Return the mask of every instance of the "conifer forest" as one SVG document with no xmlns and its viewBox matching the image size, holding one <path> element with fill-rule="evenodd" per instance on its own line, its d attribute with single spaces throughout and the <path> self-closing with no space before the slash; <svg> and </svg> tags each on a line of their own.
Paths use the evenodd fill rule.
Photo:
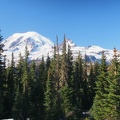
<svg viewBox="0 0 120 120">
<path fill-rule="evenodd" d="M 53 58 L 49 58 L 49 53 L 46 61 L 43 56 L 40 61 L 29 61 L 29 52 L 26 45 L 25 56 L 22 56 L 22 54 L 19 54 L 19 60 L 16 66 L 14 59 L 14 53 L 12 53 L 12 59 L 9 65 L 6 68 L 6 56 L 2 53 L 4 53 L 2 41 L 2 37 L 0 34 L 0 119 L 7 119 L 12 118 L 15 120 L 27 120 L 28 117 L 31 120 L 120 120 L 120 64 L 119 57 L 115 48 L 113 49 L 114 54 L 113 58 L 110 63 L 106 63 L 106 57 L 104 51 L 102 53 L 100 62 L 97 61 L 93 63 L 88 61 L 85 54 L 84 60 L 81 56 L 80 52 L 78 56 L 74 61 L 73 59 L 71 50 L 69 46 L 66 47 L 66 39 L 64 35 L 62 50 L 62 55 L 59 54 L 58 38 L 54 48 L 54 54 Z"/>
</svg>

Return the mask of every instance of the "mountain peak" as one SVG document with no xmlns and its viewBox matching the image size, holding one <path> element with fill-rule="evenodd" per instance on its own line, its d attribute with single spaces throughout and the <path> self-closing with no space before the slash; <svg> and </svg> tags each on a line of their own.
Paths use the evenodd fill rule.
<svg viewBox="0 0 120 120">
<path fill-rule="evenodd" d="M 13 40 L 17 39 L 18 38 L 22 39 L 20 40 L 25 39 L 30 39 L 30 38 L 35 40 L 37 42 L 41 42 L 39 41 L 44 42 L 45 42 L 49 44 L 53 44 L 52 45 L 54 44 L 47 38 L 43 36 L 38 33 L 33 31 L 28 31 L 30 32 L 20 33 L 16 33 L 11 36 L 7 39 L 6 38 L 7 41 L 12 39 Z"/>
<path fill-rule="evenodd" d="M 16 37 L 23 36 L 27 38 L 32 37 L 36 37 L 41 38 L 39 37 L 43 38 L 47 38 L 43 36 L 38 33 L 33 31 L 28 31 L 30 32 L 20 33 L 16 33 L 11 36 Z"/>
<path fill-rule="evenodd" d="M 48 54 L 50 49 L 54 46 L 54 43 L 52 41 L 45 37 L 41 35 L 36 32 L 30 31 L 31 32 L 21 33 L 16 33 L 9 37 L 5 40 L 3 42 L 4 46 L 5 54 L 7 54 L 7 58 L 10 59 L 12 51 L 13 53 L 14 51 L 15 59 L 19 59 L 18 58 L 20 52 L 23 56 L 24 55 L 25 47 L 26 45 L 28 49 L 29 50 L 31 59 L 35 59 L 39 58 L 43 55 L 44 55 Z"/>
</svg>

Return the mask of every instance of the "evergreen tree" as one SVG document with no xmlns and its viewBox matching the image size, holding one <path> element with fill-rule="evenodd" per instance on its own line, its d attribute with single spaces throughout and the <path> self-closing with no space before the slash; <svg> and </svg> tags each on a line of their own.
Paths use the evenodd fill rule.
<svg viewBox="0 0 120 120">
<path fill-rule="evenodd" d="M 31 115 L 30 115 L 32 119 L 37 120 L 39 119 L 42 120 L 44 119 L 44 104 L 43 106 L 44 102 L 44 93 L 42 84 L 40 80 L 38 78 L 37 80 L 34 87 L 33 88 L 31 95 L 31 104 L 32 102 L 31 107 Z"/>
<path fill-rule="evenodd" d="M 64 34 L 64 36 L 63 47 L 61 60 L 61 64 L 60 77 L 60 84 L 59 82 L 60 86 L 61 87 L 62 87 L 66 85 L 68 81 L 68 75 L 67 70 L 68 72 L 67 65 L 67 56 L 66 51 L 67 53 L 66 48 L 66 39 Z"/>
<path fill-rule="evenodd" d="M 60 83 L 60 69 L 61 65 L 60 60 L 59 50 L 58 41 L 58 37 L 56 37 L 56 43 L 57 43 L 55 47 L 54 45 L 54 58 L 51 60 L 50 69 L 51 67 L 50 71 L 52 75 L 52 81 L 54 88 L 53 86 L 54 91 L 53 89 L 54 93 L 54 102 L 55 106 L 54 104 L 55 111 L 55 114 L 54 119 L 61 119 L 63 115 L 63 113 L 61 104 L 62 100 L 61 102 L 60 88 L 61 90 Z"/>
<path fill-rule="evenodd" d="M 6 81 L 6 92 L 4 102 L 5 109 L 6 111 L 6 116 L 5 114 L 6 118 L 11 118 L 12 116 L 12 109 L 14 101 L 15 93 L 15 87 L 16 73 L 14 59 L 14 55 L 12 52 L 12 58 L 10 67 L 7 68 Z"/>
<path fill-rule="evenodd" d="M 69 69 L 68 71 L 68 61 L 66 47 L 66 39 L 64 35 L 64 37 L 63 48 L 61 60 L 61 64 L 60 75 L 60 83 L 59 87 L 60 85 L 60 88 L 59 92 L 60 90 L 61 100 L 61 105 L 64 115 L 63 113 L 63 118 L 67 118 L 66 119 L 70 116 L 70 112 L 73 110 L 72 101 L 72 88 L 69 87 L 68 82 L 68 75 L 69 77 L 68 73 Z"/>
<path fill-rule="evenodd" d="M 58 91 L 60 88 L 60 59 L 59 48 L 58 41 L 58 37 L 56 37 L 56 44 L 57 42 L 56 51 L 55 55 L 57 55 L 54 57 L 55 64 L 54 65 L 56 69 L 56 77 L 55 75 L 56 82 L 55 80 L 56 84 L 56 87 Z M 56 54 L 56 53 L 57 53 L 58 54 Z M 58 100 L 59 102 L 59 99 Z"/>
<path fill-rule="evenodd" d="M 27 119 L 29 116 L 29 105 L 30 107 L 29 103 L 30 105 L 29 100 L 29 83 L 28 85 L 29 78 L 28 63 L 28 57 L 29 53 L 27 49 L 27 47 L 26 45 L 25 52 L 25 56 L 24 60 L 23 58 L 20 53 L 20 58 L 18 66 L 17 65 L 18 71 L 18 81 L 14 82 L 16 83 L 16 87 L 15 102 L 13 108 L 13 117 L 15 116 L 16 118 Z M 19 114 L 16 114 L 17 111 L 20 111 Z M 19 102 L 19 97 L 22 100 L 20 101 Z"/>
<path fill-rule="evenodd" d="M 74 83 L 73 81 L 74 85 L 74 89 L 75 101 L 74 105 L 75 103 L 76 111 L 77 119 L 80 119 L 82 106 L 82 98 L 83 90 L 82 86 L 83 78 L 83 64 L 82 57 L 79 51 L 79 54 L 74 64 Z"/>
<path fill-rule="evenodd" d="M 45 67 L 44 80 L 44 88 L 46 91 L 46 83 L 48 75 L 48 71 L 50 67 L 51 59 L 50 61 L 49 53 L 48 55 L 45 63 Z"/>
<path fill-rule="evenodd" d="M 70 47 L 70 45 L 68 45 L 67 58 L 67 67 L 68 81 L 67 82 L 69 87 L 73 88 L 73 60 L 72 53 Z"/>
<path fill-rule="evenodd" d="M 30 100 L 29 98 L 30 104 L 30 118 L 34 119 L 33 118 L 35 119 L 34 113 L 35 109 L 34 100 L 33 101 L 33 96 L 32 96 L 35 85 L 35 84 L 37 80 L 36 74 L 37 76 L 36 71 L 36 66 L 34 61 L 32 61 L 32 64 L 30 66 L 29 79 L 28 83 L 29 85 L 29 92 Z"/>
<path fill-rule="evenodd" d="M 95 83 L 96 79 L 96 75 L 94 71 L 94 66 L 91 62 L 89 68 L 88 84 L 88 100 L 89 106 L 88 104 L 88 109 L 90 109 L 93 103 L 93 100 L 95 96 L 95 85 L 96 87 Z"/>
<path fill-rule="evenodd" d="M 108 66 L 106 62 L 106 57 L 104 53 L 105 52 L 102 52 L 102 56 L 100 66 L 100 68 L 99 73 L 100 71 L 98 78 L 97 76 L 96 87 L 96 93 L 93 104 L 91 111 L 91 113 L 94 119 L 97 120 L 101 120 L 105 119 L 106 100 L 107 98 L 108 92 L 107 90 L 109 86 L 108 77 Z"/>
<path fill-rule="evenodd" d="M 37 78 L 36 66 L 35 61 L 32 61 L 31 65 L 30 65 L 29 78 L 29 82 L 28 80 L 30 95 L 37 81 L 38 77 Z"/>
<path fill-rule="evenodd" d="M 49 69 L 51 60 L 50 61 L 49 53 L 46 60 L 46 74 Z"/>
<path fill-rule="evenodd" d="M 4 110 L 4 104 L 3 106 L 4 98 L 4 94 L 5 88 L 4 90 L 5 80 L 5 63 L 4 59 L 5 61 L 5 56 L 3 54 L 3 46 L 5 46 L 1 43 L 3 39 L 0 33 L 0 119 L 1 119 L 4 113 L 3 108 Z"/>
<path fill-rule="evenodd" d="M 15 101 L 13 105 L 12 112 L 13 110 L 13 114 L 12 114 L 14 119 L 17 120 L 19 119 L 24 120 L 22 113 L 23 109 L 22 111 L 22 93 L 20 92 L 19 85 L 16 89 L 15 93 L 15 97 L 14 101 Z"/>
<path fill-rule="evenodd" d="M 46 73 L 45 66 L 44 57 L 42 55 L 42 59 L 41 62 L 39 66 L 39 80 L 41 81 L 43 88 L 44 92 L 45 90 L 46 85 L 45 87 L 46 79 Z"/>
<path fill-rule="evenodd" d="M 67 71 L 68 77 L 67 81 L 68 87 L 68 91 L 65 91 L 70 93 L 67 93 L 69 97 L 70 101 L 69 100 L 70 104 L 70 108 L 71 106 L 69 114 L 71 113 L 72 115 L 71 114 L 73 120 L 74 119 L 76 118 L 76 110 L 78 113 L 79 110 L 75 108 L 77 108 L 76 103 L 76 95 L 75 97 L 76 91 L 75 92 L 76 87 L 75 89 L 76 85 L 75 87 L 76 83 L 76 80 L 74 78 L 74 72 L 73 57 L 72 52 L 69 44 L 68 43 L 67 57 Z"/>
<path fill-rule="evenodd" d="M 55 46 L 54 47 L 54 57 L 51 62 L 51 66 L 50 64 L 52 71 L 52 73 L 53 75 L 56 88 L 56 91 L 59 91 L 60 87 L 60 59 L 59 50 L 58 41 L 58 37 L 56 37 L 56 41 L 57 45 Z"/>
<path fill-rule="evenodd" d="M 45 66 L 44 59 L 42 56 L 42 60 L 39 66 L 35 66 L 35 65 L 34 61 L 31 65 L 30 70 L 30 77 L 29 75 L 30 79 L 29 83 L 30 91 L 29 89 L 30 95 L 30 118 L 34 120 L 41 119 L 41 120 L 44 119 L 44 99 L 45 83 L 45 76 L 46 78 L 45 74 L 46 70 L 45 72 Z"/>
<path fill-rule="evenodd" d="M 89 65 L 88 61 L 86 53 L 85 52 L 85 57 L 83 65 L 83 75 L 82 84 L 81 82 L 83 91 L 82 94 L 82 101 L 81 99 L 82 105 L 82 109 L 84 110 L 88 110 L 89 108 L 88 94 L 88 63 Z"/>
<path fill-rule="evenodd" d="M 28 63 L 28 57 L 29 53 L 26 45 L 25 50 L 25 55 L 24 66 L 23 71 L 24 69 L 22 79 L 23 90 L 22 95 L 22 103 L 23 101 L 22 105 L 23 103 L 22 107 L 23 113 L 22 114 L 24 119 L 30 118 L 29 117 L 29 103 L 30 105 L 29 100 L 29 88 L 30 90 L 29 83 L 29 78 Z"/>
<path fill-rule="evenodd" d="M 100 68 L 100 65 L 97 60 L 94 64 L 94 69 L 93 70 L 95 78 L 94 77 L 96 83 L 98 77 L 100 73 L 99 69 L 100 70 L 99 66 Z M 95 88 L 97 87 L 95 87 L 94 90 L 97 90 Z"/>
<path fill-rule="evenodd" d="M 43 116 L 44 110 L 43 103 L 44 95 L 43 97 L 44 92 L 43 94 L 43 89 L 41 83 L 42 82 L 38 79 L 38 75 L 36 66 L 34 61 L 33 61 L 30 67 L 30 79 L 29 83 L 30 91 L 30 119 L 34 119 L 35 120 L 39 119 L 43 119 L 44 114 Z"/>
<path fill-rule="evenodd" d="M 13 118 L 17 119 L 21 118 L 19 119 L 23 119 L 22 112 L 22 106 L 21 108 L 22 104 L 22 100 L 23 90 L 22 80 L 23 72 L 23 68 L 24 64 L 23 66 L 24 62 L 23 57 L 22 58 L 21 54 L 20 52 L 18 64 L 16 68 L 16 73 L 15 88 L 15 97 L 13 106 L 12 111 L 13 115 L 12 113 L 13 117 Z"/>
<path fill-rule="evenodd" d="M 105 108 L 106 106 L 106 111 L 105 118 L 109 120 L 119 120 L 120 118 L 120 64 L 119 59 L 117 53 L 117 51 L 114 47 L 114 57 L 111 63 L 109 71 L 109 79 L 108 77 L 109 81 L 109 86 L 108 90 L 109 94 L 107 96 L 106 104 Z"/>
<path fill-rule="evenodd" d="M 72 97 L 72 92 L 73 92 L 71 88 L 68 87 L 68 85 L 63 86 L 60 90 L 61 100 L 62 100 L 61 105 L 63 112 L 62 120 L 63 119 L 68 119 L 72 120 L 74 116 L 72 115 L 74 114 L 72 102 L 71 103 Z"/>
<path fill-rule="evenodd" d="M 50 72 L 50 68 L 48 71 L 48 78 L 46 84 L 45 100 L 44 103 L 45 101 L 44 107 L 45 105 L 45 120 L 56 120 L 55 115 L 56 107 L 55 94 L 54 90 L 54 86 L 52 78 L 53 78 Z"/>
</svg>

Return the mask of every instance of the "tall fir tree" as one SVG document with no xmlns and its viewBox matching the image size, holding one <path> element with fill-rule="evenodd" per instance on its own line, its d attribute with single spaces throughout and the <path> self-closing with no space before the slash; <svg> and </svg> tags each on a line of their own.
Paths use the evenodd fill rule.
<svg viewBox="0 0 120 120">
<path fill-rule="evenodd" d="M 29 73 L 28 68 L 29 70 L 28 65 L 28 60 L 29 52 L 27 46 L 25 48 L 25 54 L 24 65 L 23 63 L 24 67 L 23 70 L 22 83 L 23 87 L 22 98 L 22 103 L 23 101 L 22 105 L 23 103 L 22 108 L 23 112 L 22 115 L 24 119 L 27 119 L 29 116 L 29 105 L 30 107 L 29 98 L 29 88 L 30 90 L 29 85 Z"/>
<path fill-rule="evenodd" d="M 5 88 L 4 90 L 5 80 L 5 56 L 3 54 L 3 47 L 4 45 L 2 43 L 3 38 L 0 33 L 0 118 L 1 120 L 4 114 L 5 114 L 3 110 L 4 110 L 4 105 L 3 104 L 4 100 L 4 96 Z M 0 30 L 0 32 L 1 32 L 1 31 Z"/>
<path fill-rule="evenodd" d="M 43 105 L 43 101 L 44 97 L 43 94 L 43 90 L 40 80 L 39 81 L 37 70 L 38 70 L 36 65 L 35 64 L 34 60 L 30 66 L 30 78 L 29 82 L 30 92 L 29 90 L 30 94 L 30 119 L 35 119 L 33 120 L 39 119 L 43 119 L 43 111 L 44 113 Z"/>
<path fill-rule="evenodd" d="M 15 98 L 14 101 L 15 101 L 13 105 L 12 111 L 12 115 L 15 120 L 21 119 L 22 120 L 24 119 L 22 113 L 22 106 L 21 108 L 22 104 L 22 93 L 21 93 L 18 85 L 16 88 L 15 94 Z"/>
<path fill-rule="evenodd" d="M 106 105 L 105 119 L 112 120 L 119 120 L 120 118 L 120 67 L 119 56 L 118 56 L 116 48 L 114 48 L 114 57 L 109 68 L 109 78 L 108 76 L 109 84 L 109 88 L 107 89 L 109 93 L 107 96 Z"/>
<path fill-rule="evenodd" d="M 16 86 L 18 87 L 16 87 L 15 102 L 13 108 L 13 117 L 14 115 L 17 119 L 19 118 L 23 119 L 27 119 L 29 116 L 29 108 L 30 104 L 29 99 L 29 85 L 28 83 L 29 79 L 28 64 L 28 57 L 29 53 L 27 47 L 26 45 L 25 50 L 25 56 L 23 60 L 23 58 L 20 53 L 20 58 L 19 63 L 17 69 L 18 67 L 18 81 L 16 81 Z M 16 112 L 20 111 L 19 112 L 19 113 Z"/>
<path fill-rule="evenodd" d="M 22 104 L 22 100 L 23 88 L 22 82 L 23 68 L 24 64 L 23 66 L 24 62 L 23 58 L 20 52 L 19 56 L 19 60 L 16 68 L 16 73 L 15 88 L 15 95 L 14 102 L 12 110 L 12 114 L 13 118 L 18 119 L 20 118 L 23 119 L 22 114 L 22 106 L 21 108 Z"/>
<path fill-rule="evenodd" d="M 4 99 L 5 104 L 4 107 L 5 105 L 6 115 L 5 114 L 6 118 L 11 118 L 12 116 L 12 109 L 14 101 L 15 93 L 15 86 L 16 76 L 16 72 L 14 60 L 14 55 L 12 52 L 12 56 L 11 63 L 10 67 L 7 68 L 6 77 L 6 90 L 5 101 Z"/>
<path fill-rule="evenodd" d="M 74 85 L 74 89 L 75 101 L 74 105 L 75 104 L 76 111 L 76 115 L 77 119 L 80 119 L 81 115 L 82 103 L 82 98 L 83 90 L 82 86 L 83 78 L 83 62 L 82 57 L 79 51 L 79 54 L 74 64 L 74 83 L 73 81 Z"/>
<path fill-rule="evenodd" d="M 68 82 L 68 75 L 69 77 L 68 73 L 69 69 L 68 71 L 68 61 L 67 57 L 66 44 L 66 39 L 64 34 L 63 48 L 61 60 L 61 64 L 60 75 L 60 88 L 61 102 L 62 109 L 64 114 L 63 113 L 63 117 L 64 119 L 70 117 L 71 114 L 69 113 L 73 110 L 72 99 L 72 89 L 69 87 Z"/>
<path fill-rule="evenodd" d="M 50 71 L 50 68 L 48 71 L 48 75 L 46 83 L 45 99 L 44 101 L 45 111 L 45 120 L 56 120 L 56 98 L 55 100 L 56 96 L 55 98 L 55 93 L 54 90 L 55 92 L 54 85 L 53 81 L 54 83 L 53 78 L 53 77 Z"/>
<path fill-rule="evenodd" d="M 54 88 L 55 88 L 54 93 L 54 100 L 55 106 L 53 107 L 56 107 L 55 118 L 57 119 L 61 119 L 63 115 L 63 112 L 61 104 L 62 102 L 60 92 L 61 87 L 60 84 L 60 69 L 61 65 L 60 61 L 61 57 L 60 59 L 59 49 L 58 42 L 58 38 L 56 35 L 56 46 L 54 46 L 54 57 L 51 62 L 50 66 L 51 70 L 51 73 L 53 77 L 52 79 Z"/>
<path fill-rule="evenodd" d="M 73 59 L 72 52 L 70 46 L 71 45 L 68 45 L 67 56 L 67 67 L 68 81 L 67 82 L 69 87 L 73 88 L 73 79 L 74 81 L 73 76 Z"/>
<path fill-rule="evenodd" d="M 31 108 L 31 116 L 30 114 L 31 118 L 32 119 L 37 120 L 38 119 L 43 120 L 44 118 L 44 92 L 43 88 L 42 83 L 38 78 L 36 82 L 35 81 L 35 86 L 33 87 L 32 92 L 30 98 L 31 96 L 31 103 L 32 101 Z"/>
<path fill-rule="evenodd" d="M 31 104 L 30 106 L 31 108 L 30 113 L 31 119 L 42 119 L 40 120 L 44 119 L 44 97 L 45 87 L 45 83 L 46 79 L 45 81 L 46 76 L 44 57 L 42 57 L 42 61 L 39 63 L 41 64 L 35 67 L 35 63 L 32 63 L 30 70 L 31 75 L 30 76 L 31 85 L 29 86 L 31 86 L 30 99 Z"/>
<path fill-rule="evenodd" d="M 28 85 L 29 83 L 29 90 L 30 94 L 29 92 L 30 95 L 34 87 L 36 82 L 37 82 L 38 76 L 37 78 L 36 66 L 35 61 L 32 61 L 31 65 L 30 65 L 29 78 Z"/>
<path fill-rule="evenodd" d="M 88 110 L 89 109 L 88 105 L 89 107 L 88 96 L 88 64 L 89 64 L 87 55 L 86 54 L 85 52 L 85 56 L 83 66 L 83 73 L 82 86 L 83 91 L 82 94 L 82 98 L 81 103 L 82 101 L 82 109 L 84 110 Z"/>
<path fill-rule="evenodd" d="M 42 59 L 39 66 L 39 78 L 42 83 L 43 89 L 45 92 L 45 88 L 46 86 L 45 87 L 46 79 L 46 75 L 45 64 L 44 57 L 42 55 Z"/>
<path fill-rule="evenodd" d="M 60 80 L 60 84 L 59 82 L 60 86 L 61 87 L 62 87 L 66 85 L 67 84 L 68 76 L 67 70 L 68 72 L 67 67 L 67 57 L 66 44 L 66 39 L 64 34 L 63 48 L 62 50 L 61 63 L 60 77 L 61 75 Z"/>
<path fill-rule="evenodd" d="M 46 72 L 47 74 L 47 70 L 48 71 L 50 67 L 50 63 L 51 61 L 49 56 L 49 52 L 47 57 L 45 66 Z"/>
<path fill-rule="evenodd" d="M 88 82 L 88 104 L 89 102 L 88 107 L 88 111 L 90 109 L 93 103 L 93 100 L 95 96 L 95 90 L 96 84 L 95 86 L 96 76 L 95 72 L 94 68 L 95 70 L 93 63 L 90 63 L 89 69 Z"/>
<path fill-rule="evenodd" d="M 36 119 L 34 117 L 36 116 L 34 115 L 35 113 L 34 114 L 35 109 L 34 101 L 33 98 L 34 100 L 33 96 L 32 96 L 35 85 L 36 81 L 37 81 L 37 77 L 35 76 L 37 76 L 36 71 L 36 66 L 34 61 L 33 60 L 30 66 L 29 77 L 28 86 L 29 84 L 29 100 L 30 104 L 29 102 L 30 106 L 29 109 L 30 109 L 29 113 L 31 113 L 29 115 L 30 119 L 34 119 L 32 118 Z"/>
<path fill-rule="evenodd" d="M 73 55 L 71 49 L 71 47 L 68 43 L 67 50 L 68 48 L 67 53 L 67 71 L 68 77 L 67 81 L 69 92 L 70 99 L 69 97 L 70 101 L 71 107 L 70 109 L 72 110 L 70 110 L 72 114 L 72 116 L 75 116 L 71 118 L 73 119 L 76 118 L 76 112 L 75 114 L 76 110 L 76 106 L 75 101 L 76 103 L 76 98 L 75 93 L 76 95 L 75 86 L 75 82 L 76 82 L 74 78 L 74 69 L 73 65 L 74 67 L 73 63 L 74 65 L 73 60 Z"/>
<path fill-rule="evenodd" d="M 91 113 L 94 119 L 97 120 L 101 120 L 105 119 L 104 116 L 105 118 L 106 101 L 107 97 L 106 97 L 108 93 L 107 88 L 108 90 L 109 85 L 108 82 L 109 84 L 108 79 L 108 66 L 106 61 L 106 57 L 104 51 L 102 53 L 101 63 L 100 64 L 100 68 L 99 72 L 100 72 L 96 82 L 96 93 L 93 104 L 91 111 Z"/>
</svg>

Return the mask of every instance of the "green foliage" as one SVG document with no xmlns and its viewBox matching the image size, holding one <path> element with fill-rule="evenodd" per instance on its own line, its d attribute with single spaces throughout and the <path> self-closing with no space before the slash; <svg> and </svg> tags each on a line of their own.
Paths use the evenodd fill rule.
<svg viewBox="0 0 120 120">
<path fill-rule="evenodd" d="M 109 93 L 107 97 L 107 101 L 106 102 L 110 104 L 107 104 L 106 109 L 106 118 L 108 118 L 110 120 L 115 120 L 120 119 L 120 64 L 118 59 L 119 59 L 117 55 L 116 54 L 117 53 L 113 53 L 115 54 L 113 59 L 110 66 L 109 75 L 108 80 L 109 78 L 109 86 L 108 91 Z"/>
<path fill-rule="evenodd" d="M 61 90 L 60 93 L 62 101 L 62 105 L 61 103 L 62 107 L 62 108 L 64 112 L 65 117 L 67 117 L 69 113 L 70 112 L 74 109 L 73 108 L 71 101 L 72 97 L 72 93 L 71 95 L 72 91 L 69 87 L 68 89 L 68 86 L 64 86 Z"/>
<path fill-rule="evenodd" d="M 68 69 L 67 64 L 67 60 L 66 47 L 66 39 L 64 35 L 63 49 L 62 47 L 63 52 L 62 50 L 61 62 L 60 75 L 60 80 L 59 84 L 61 84 L 59 86 L 61 87 L 66 85 L 67 83 L 68 85 L 68 71 L 67 67 Z"/>
<path fill-rule="evenodd" d="M 34 120 L 41 119 L 42 120 L 44 116 L 44 104 L 43 106 L 44 102 L 44 94 L 42 85 L 40 81 L 38 80 L 37 80 L 34 87 L 33 88 L 31 92 L 30 99 L 30 103 L 31 101 L 30 106 L 30 118 Z"/>
<path fill-rule="evenodd" d="M 80 112 L 82 108 L 82 99 L 83 89 L 82 85 L 83 81 L 83 63 L 82 58 L 80 54 L 80 52 L 78 56 L 78 57 L 75 62 L 74 65 L 74 81 L 73 82 L 74 86 L 74 90 L 73 88 L 74 92 L 73 95 L 74 93 L 74 106 L 76 110 L 76 114 L 78 119 L 80 119 L 80 115 L 81 113 Z"/>
<path fill-rule="evenodd" d="M 46 73 L 45 66 L 44 57 L 42 57 L 42 60 L 39 66 L 39 79 L 41 82 L 45 93 L 45 86 L 46 88 L 45 82 L 46 84 L 45 80 L 46 82 Z"/>
<path fill-rule="evenodd" d="M 86 54 L 84 60 L 80 54 L 80 53 L 75 61 L 73 61 L 72 54 L 70 47 L 66 45 L 66 39 L 64 35 L 63 47 L 62 50 L 62 55 L 59 54 L 58 37 L 57 40 L 57 46 L 54 45 L 54 56 L 51 60 L 49 53 L 45 62 L 43 57 L 38 66 L 35 62 L 37 61 L 29 61 L 29 53 L 26 45 L 24 57 L 20 54 L 19 59 L 17 66 L 15 66 L 14 61 L 14 57 L 13 53 L 11 63 L 6 71 L 5 64 L 3 53 L 2 44 L 0 44 L 0 119 L 13 117 L 16 120 L 20 119 L 23 120 L 29 118 L 32 120 L 58 120 L 62 119 L 67 120 L 81 120 L 85 119 L 98 120 L 120 120 L 120 110 L 120 62 L 116 53 L 114 54 L 114 58 L 109 66 L 106 62 L 106 57 L 103 51 L 102 56 L 100 63 L 96 62 L 97 63 L 88 63 Z M 88 111 L 90 108 L 90 118 L 88 113 L 86 118 L 82 113 L 83 110 Z M 0 37 L 0 41 L 3 39 Z"/>
<path fill-rule="evenodd" d="M 1 43 L 3 39 L 3 38 L 0 33 L 0 119 L 1 119 L 4 113 L 4 100 L 5 86 L 5 71 L 6 73 L 5 66 L 5 56 L 3 54 L 3 46 L 5 46 Z M 0 32 L 1 32 L 1 31 L 0 30 Z"/>
<path fill-rule="evenodd" d="M 55 120 L 54 116 L 55 118 L 55 105 L 57 105 L 53 102 L 55 102 L 55 98 L 53 86 L 52 76 L 51 75 L 50 70 L 48 70 L 48 77 L 46 85 L 45 99 L 44 103 L 45 102 L 44 104 L 45 108 L 45 120 Z"/>
<path fill-rule="evenodd" d="M 30 88 L 28 83 L 29 79 L 28 64 L 28 54 L 29 56 L 28 51 L 26 46 L 25 51 L 25 59 L 23 59 L 23 58 L 20 53 L 20 58 L 17 68 L 17 74 L 18 72 L 17 77 L 18 78 L 15 82 L 15 86 L 16 84 L 15 89 L 16 89 L 15 96 L 15 102 L 14 100 L 15 104 L 13 106 L 13 118 L 14 116 L 16 117 L 24 119 L 28 118 L 29 114 L 29 107 L 30 103 L 29 98 L 30 100 L 29 95 L 29 88 Z M 20 111 L 19 115 L 16 116 L 16 111 Z M 19 96 L 20 98 L 21 101 L 19 101 Z"/>
<path fill-rule="evenodd" d="M 12 110 L 13 114 L 13 118 L 16 120 L 20 118 L 22 119 L 22 106 L 21 108 L 22 104 L 22 94 L 20 92 L 19 87 L 18 87 L 15 93 L 15 99 L 13 100 L 15 100 Z"/>
<path fill-rule="evenodd" d="M 6 73 L 6 87 L 5 88 L 6 90 L 4 98 L 4 111 L 6 111 L 6 115 L 5 113 L 6 118 L 8 118 L 12 117 L 12 109 L 15 97 L 15 89 L 16 91 L 15 87 L 16 75 L 16 71 L 14 63 L 14 55 L 12 52 L 12 58 L 10 67 L 7 68 Z"/>
<path fill-rule="evenodd" d="M 108 67 L 106 61 L 106 57 L 104 53 L 103 51 L 101 61 L 100 68 L 99 72 L 100 72 L 97 78 L 96 85 L 96 93 L 93 105 L 91 111 L 91 113 L 95 120 L 100 120 L 105 119 L 106 106 L 108 105 L 107 100 L 108 90 L 107 90 L 109 86 L 108 75 Z"/>
<path fill-rule="evenodd" d="M 88 83 L 88 101 L 89 103 L 88 108 L 90 109 L 93 103 L 93 99 L 95 96 L 95 87 L 96 87 L 95 83 L 97 75 L 95 72 L 95 69 L 93 64 L 91 63 L 90 62 L 89 70 Z M 97 68 L 96 68 L 97 70 L 99 69 Z"/>
</svg>

